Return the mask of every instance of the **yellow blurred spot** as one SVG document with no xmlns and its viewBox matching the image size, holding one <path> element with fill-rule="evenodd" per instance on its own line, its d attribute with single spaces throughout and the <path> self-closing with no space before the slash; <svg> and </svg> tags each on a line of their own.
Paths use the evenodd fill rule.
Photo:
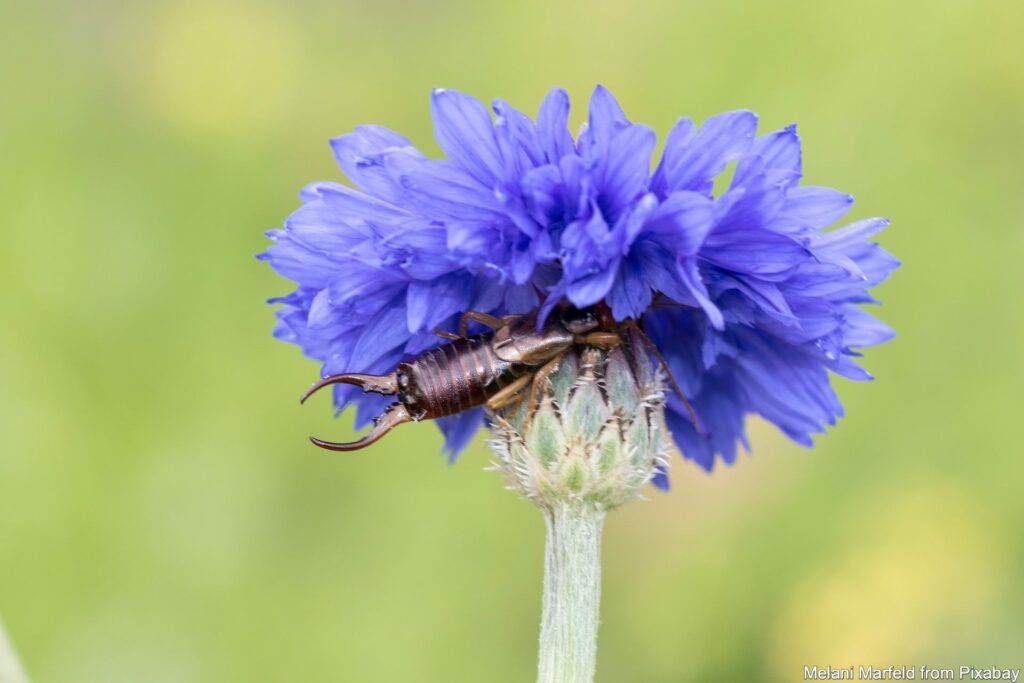
<svg viewBox="0 0 1024 683">
<path fill-rule="evenodd" d="M 248 131 L 268 126 L 281 120 L 297 90 L 296 85 L 301 68 L 298 37 L 286 19 L 268 6 L 231 0 L 208 2 L 186 0 L 170 6 L 159 19 L 150 44 L 141 46 L 148 60 L 143 86 L 159 113 L 187 132 L 217 134 L 239 130 Z"/>
<path fill-rule="evenodd" d="M 984 505 L 951 488 L 935 487 L 906 492 L 899 491 L 861 506 L 860 517 L 835 562 L 815 572 L 797 586 L 778 619 L 769 642 L 771 667 L 778 680 L 802 679 L 804 665 L 843 667 L 854 665 L 911 665 L 936 648 L 936 640 L 943 628 L 958 619 L 975 617 L 987 611 L 1002 579 L 1005 552 L 998 546 L 999 532 L 983 512 Z"/>
</svg>

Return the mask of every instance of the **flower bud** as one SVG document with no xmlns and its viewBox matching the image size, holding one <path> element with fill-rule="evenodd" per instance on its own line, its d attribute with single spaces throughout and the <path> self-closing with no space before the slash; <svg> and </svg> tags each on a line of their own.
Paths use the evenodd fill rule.
<svg viewBox="0 0 1024 683">
<path fill-rule="evenodd" d="M 520 401 L 490 414 L 492 435 L 489 442 L 497 458 L 496 465 L 512 487 L 543 509 L 575 503 L 607 511 L 638 497 L 640 489 L 652 478 L 657 469 L 667 467 L 663 383 L 636 334 L 630 331 L 627 343 L 609 350 L 589 346 L 571 350 L 562 357 L 558 368 L 540 388 L 532 406 L 528 390 Z"/>
</svg>

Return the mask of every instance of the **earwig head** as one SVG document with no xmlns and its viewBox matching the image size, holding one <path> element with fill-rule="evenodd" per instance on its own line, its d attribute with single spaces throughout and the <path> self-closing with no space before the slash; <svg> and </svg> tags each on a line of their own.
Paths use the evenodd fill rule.
<svg viewBox="0 0 1024 683">
<path fill-rule="evenodd" d="M 598 329 L 600 324 L 596 308 L 590 307 L 579 309 L 572 307 L 567 307 L 561 310 L 561 321 L 567 330 L 575 335 L 584 334 Z"/>
</svg>

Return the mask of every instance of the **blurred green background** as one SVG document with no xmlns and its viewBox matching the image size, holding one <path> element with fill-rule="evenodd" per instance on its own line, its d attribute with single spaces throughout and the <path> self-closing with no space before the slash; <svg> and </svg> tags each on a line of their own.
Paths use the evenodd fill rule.
<svg viewBox="0 0 1024 683">
<path fill-rule="evenodd" d="M 325 140 L 364 122 L 385 123 L 432 153 L 428 90 L 437 84 L 508 101 L 531 112 L 551 84 L 567 87 L 578 123 L 594 82 L 608 84 L 631 117 L 665 132 L 676 117 L 747 106 L 760 113 L 763 131 L 797 120 L 804 139 L 807 182 L 837 186 L 858 196 L 853 217 L 888 214 L 894 223 L 881 239 L 905 264 L 880 290 L 882 316 L 900 336 L 866 355 L 875 383 L 838 382 L 848 417 L 807 452 L 756 420 L 751 427 L 754 454 L 709 475 L 676 458 L 672 491 L 614 513 L 607 522 L 599 681 L 797 681 L 805 664 L 1022 665 L 1024 634 L 1024 385 L 1024 134 L 1024 4 L 1005 2 L 678 2 L 369 3 L 214 0 L 17 2 L 0 7 L 0 206 L 3 330 L 0 334 L 0 614 L 36 682 L 527 681 L 534 677 L 543 534 L 542 518 L 490 472 L 482 437 L 453 467 L 446 466 L 432 425 L 407 426 L 369 451 L 349 456 L 324 454 L 304 441 L 307 433 L 344 437 L 351 421 L 330 419 L 326 400 L 300 410 L 296 397 L 318 373 L 315 364 L 270 336 L 271 308 L 262 301 L 290 287 L 252 256 L 266 245 L 261 231 L 279 225 L 306 181 L 339 178 Z"/>
</svg>

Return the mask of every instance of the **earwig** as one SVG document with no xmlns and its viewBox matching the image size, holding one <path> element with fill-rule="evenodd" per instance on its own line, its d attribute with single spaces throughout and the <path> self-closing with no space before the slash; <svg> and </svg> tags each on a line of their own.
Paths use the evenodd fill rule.
<svg viewBox="0 0 1024 683">
<path fill-rule="evenodd" d="M 538 329 L 535 315 L 512 315 L 501 318 L 474 311 L 465 312 L 460 320 L 459 335 L 436 331 L 451 342 L 429 350 L 409 361 L 398 364 L 394 372 L 384 375 L 342 373 L 325 377 L 311 386 L 300 398 L 302 403 L 321 388 L 340 383 L 359 386 L 366 392 L 397 396 L 398 400 L 387 407 L 367 434 L 354 442 L 338 443 L 309 437 L 313 444 L 329 450 L 340 451 L 358 450 L 374 443 L 395 427 L 408 422 L 449 416 L 481 405 L 491 410 L 496 410 L 519 399 L 526 388 L 531 385 L 530 400 L 534 404 L 538 397 L 538 386 L 557 369 L 560 358 L 576 344 L 609 348 L 622 344 L 619 327 L 635 329 L 650 349 L 655 346 L 635 321 L 616 326 L 609 313 L 597 306 L 586 309 L 560 308 Z M 696 418 L 660 354 L 653 350 L 696 424 Z M 467 326 L 471 320 L 490 328 L 486 333 L 469 336 Z"/>
</svg>

